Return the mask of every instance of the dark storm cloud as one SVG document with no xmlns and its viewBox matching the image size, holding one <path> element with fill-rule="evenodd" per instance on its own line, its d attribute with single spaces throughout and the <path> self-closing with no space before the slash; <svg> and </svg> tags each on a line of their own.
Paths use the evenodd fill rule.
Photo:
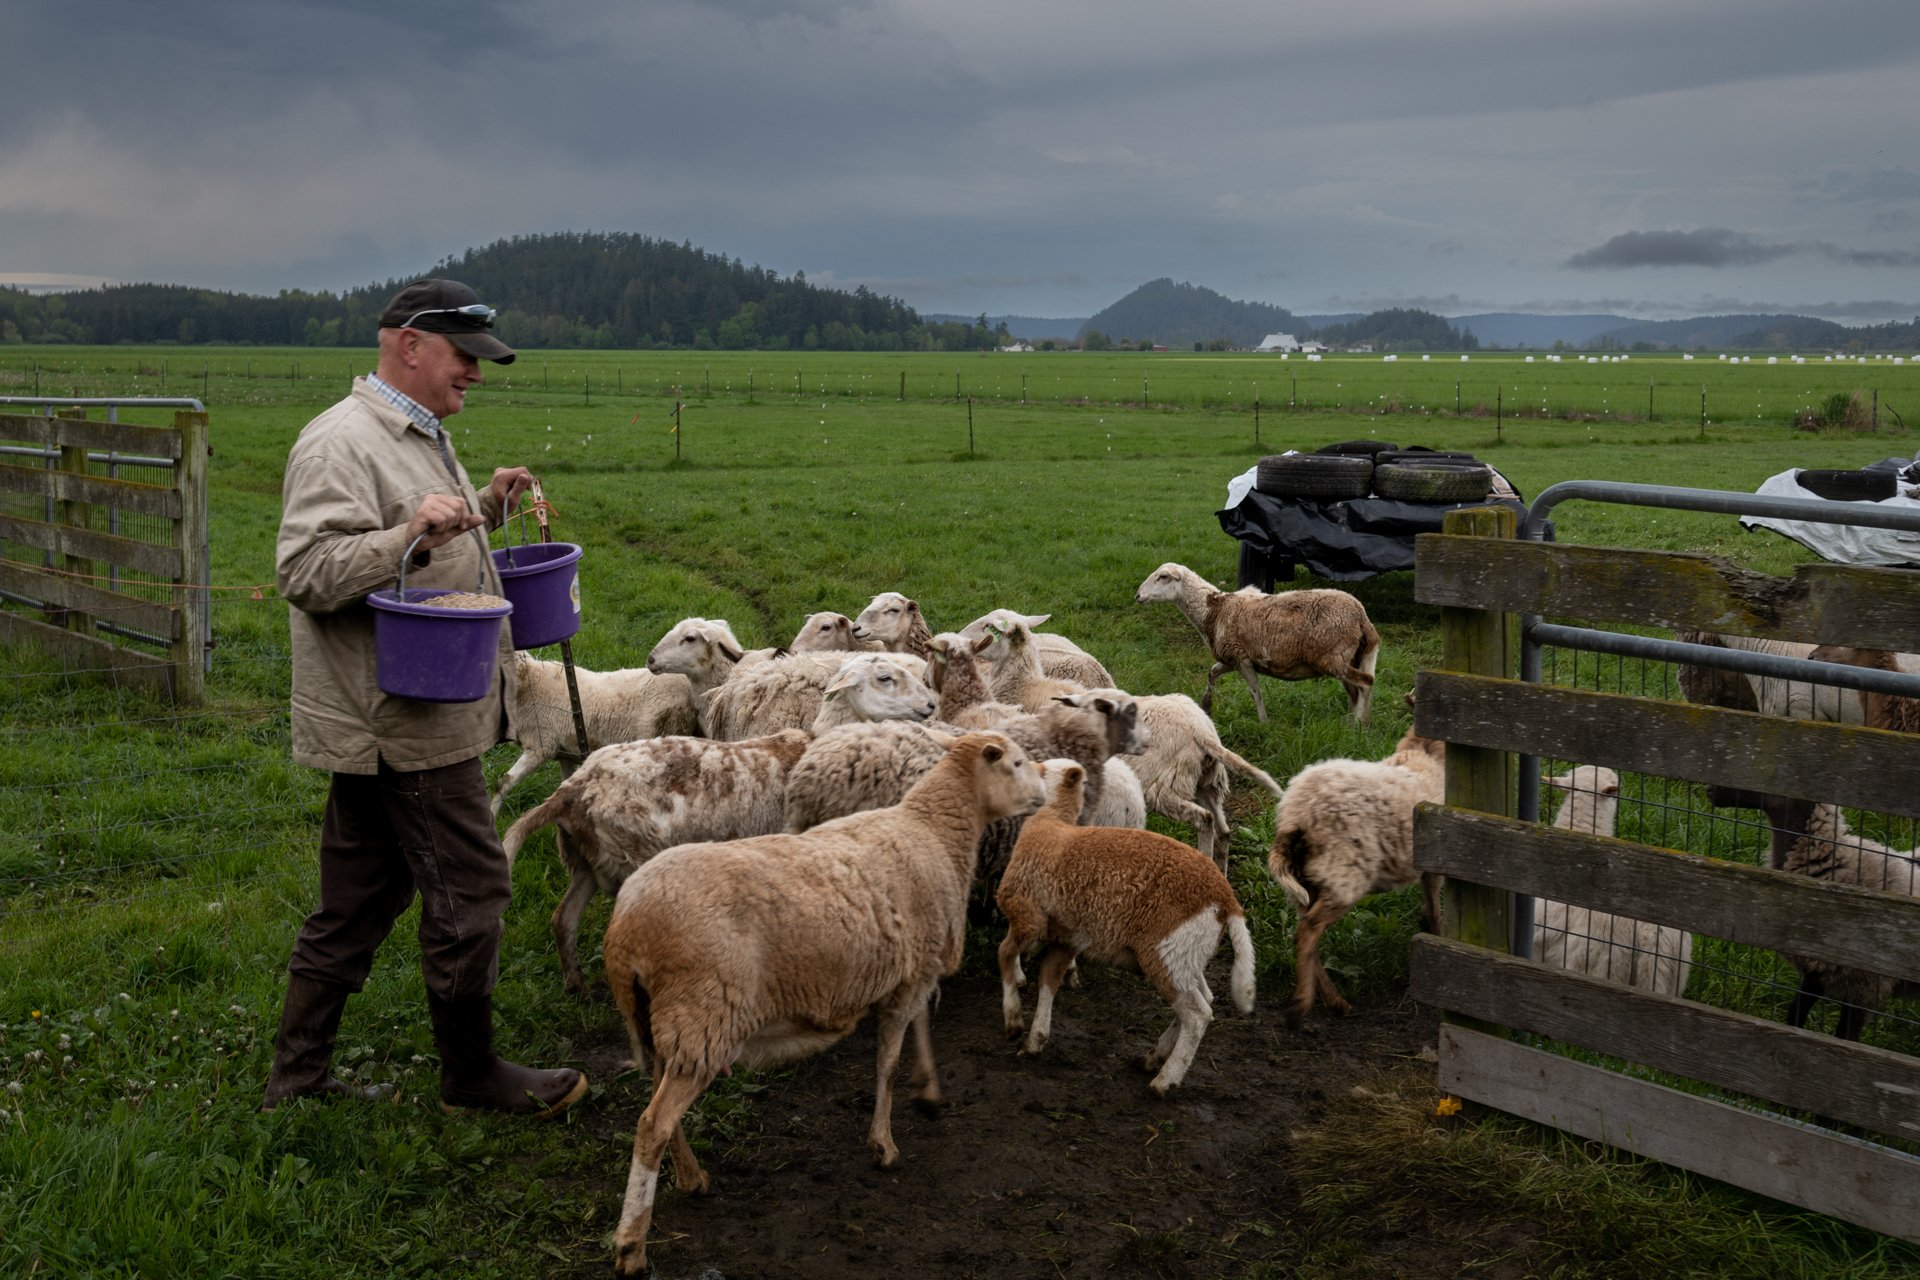
<svg viewBox="0 0 1920 1280">
<path fill-rule="evenodd" d="M 1596 248 L 1576 253 L 1565 261 L 1565 266 L 1585 270 L 1645 267 L 1697 267 L 1718 268 L 1760 265 L 1795 255 L 1816 255 L 1845 266 L 1908 268 L 1920 266 L 1920 252 L 1896 249 L 1858 249 L 1828 242 L 1768 243 L 1752 235 L 1724 228 L 1708 228 L 1692 231 L 1627 232 L 1617 235 Z"/>
</svg>

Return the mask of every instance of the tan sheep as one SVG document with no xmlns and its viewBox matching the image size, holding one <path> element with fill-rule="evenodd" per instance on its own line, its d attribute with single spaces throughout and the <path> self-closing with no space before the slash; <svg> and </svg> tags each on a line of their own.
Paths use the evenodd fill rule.
<svg viewBox="0 0 1920 1280">
<path fill-rule="evenodd" d="M 1200 631 L 1215 659 L 1200 706 L 1210 713 L 1215 683 L 1222 672 L 1237 669 L 1250 689 L 1260 722 L 1268 720 L 1258 680 L 1260 674 L 1285 681 L 1329 677 L 1339 680 L 1347 694 L 1352 717 L 1363 722 L 1369 714 L 1380 639 L 1360 602 L 1347 592 L 1331 589 L 1300 589 L 1270 596 L 1250 589 L 1232 593 L 1218 591 L 1189 568 L 1169 561 L 1150 574 L 1136 591 L 1136 602 L 1172 601 Z"/>
<path fill-rule="evenodd" d="M 619 892 L 604 946 L 608 980 L 639 1061 L 651 1062 L 652 1098 L 638 1122 L 624 1203 L 615 1236 L 617 1273 L 642 1273 L 660 1165 L 671 1142 L 679 1186 L 702 1192 L 709 1182 L 686 1141 L 681 1117 L 715 1078 L 735 1065 L 770 1065 L 814 1053 L 845 1037 L 871 1011 L 877 1018 L 876 1098 L 867 1141 L 877 1165 L 890 1168 L 899 1159 L 890 1124 L 893 1079 L 908 1024 L 915 1026 L 914 1085 L 922 1102 L 938 1103 L 941 1091 L 931 1046 L 928 1002 L 939 980 L 959 968 L 966 931 L 966 906 L 979 839 L 989 821 L 1029 813 L 1046 799 L 1040 772 L 1004 734 L 967 733 L 895 807 L 851 815 L 802 833 L 670 848 L 634 872 Z"/>
<path fill-rule="evenodd" d="M 1018 989 L 1021 956 L 1045 943 L 1048 949 L 1036 968 L 1038 991 L 1032 1024 L 1021 1053 L 1039 1054 L 1050 1034 L 1053 1001 L 1068 969 L 1080 956 L 1141 971 L 1173 1008 L 1175 1019 L 1143 1061 L 1144 1069 L 1157 1072 L 1149 1088 L 1162 1098 L 1183 1081 L 1212 1016 L 1212 995 L 1205 972 L 1225 933 L 1232 941 L 1231 993 L 1238 1012 L 1249 1015 L 1253 1009 L 1255 956 L 1243 909 L 1224 875 L 1204 855 L 1172 838 L 1148 831 L 1076 825 L 1087 771 L 1070 760 L 1047 761 L 1050 796 L 1047 805 L 1026 820 L 995 898 L 1010 927 L 998 950 L 1006 1030 L 1015 1035 L 1025 1026 Z"/>
<path fill-rule="evenodd" d="M 1013 621 L 1020 621 L 1030 629 L 1044 674 L 1054 678 L 1069 680 L 1089 688 L 1112 687 L 1115 683 L 1105 667 L 1094 657 L 1065 636 L 1039 630 L 1052 618 L 1051 614 L 1027 615 L 1004 609 L 996 609 L 967 624 L 958 634 L 971 641 L 976 641 L 987 635 L 989 626 L 1004 631 Z"/>
<path fill-rule="evenodd" d="M 1312 1006 L 1316 989 L 1330 1010 L 1344 1014 L 1352 1007 L 1335 987 L 1319 955 L 1319 941 L 1324 932 L 1367 895 L 1403 886 L 1418 878 L 1423 881 L 1425 928 L 1438 925 L 1440 876 L 1418 872 L 1413 865 L 1413 814 L 1418 803 L 1445 800 L 1445 742 L 1421 737 L 1410 727 L 1391 756 L 1379 762 L 1333 759 L 1303 769 L 1287 784 L 1276 814 L 1276 834 L 1268 857 L 1270 872 L 1296 905 L 1297 986 L 1287 1014 L 1289 1026 L 1296 1028 Z"/>
</svg>

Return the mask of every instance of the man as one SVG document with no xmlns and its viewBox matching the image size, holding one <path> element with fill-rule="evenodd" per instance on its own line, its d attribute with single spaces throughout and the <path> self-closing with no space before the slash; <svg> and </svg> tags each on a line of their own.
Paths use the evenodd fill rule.
<svg viewBox="0 0 1920 1280">
<path fill-rule="evenodd" d="M 313 419 L 296 439 L 286 468 L 276 570 L 277 588 L 289 602 L 293 664 L 292 749 L 295 762 L 332 771 L 321 835 L 320 902 L 298 933 L 263 1111 L 300 1095 L 374 1097 L 385 1090 L 350 1087 L 328 1073 L 344 1003 L 366 982 L 375 951 L 418 893 L 421 963 L 441 1066 L 441 1107 L 554 1116 L 586 1094 L 588 1082 L 578 1070 L 532 1070 L 501 1059 L 493 1052 L 491 997 L 511 877 L 491 816 L 480 755 L 502 737 L 512 701 L 512 642 L 503 626 L 493 686 L 478 702 L 436 703 L 387 696 L 377 688 L 372 591 L 391 586 L 409 546 L 409 585 L 502 592 L 482 530 L 502 523 L 533 478 L 525 467 L 498 469 L 487 489 L 477 492 L 455 455 L 444 424 L 482 379 L 480 360 L 509 364 L 516 354 L 490 333 L 495 313 L 462 283 L 428 278 L 402 288 L 380 317 L 377 371 L 354 381 L 350 396 Z"/>
</svg>

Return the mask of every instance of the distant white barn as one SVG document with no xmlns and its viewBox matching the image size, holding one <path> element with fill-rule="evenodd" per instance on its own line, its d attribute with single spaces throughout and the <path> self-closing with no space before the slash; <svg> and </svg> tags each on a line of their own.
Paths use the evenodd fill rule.
<svg viewBox="0 0 1920 1280">
<path fill-rule="evenodd" d="M 1299 340 L 1293 335 L 1285 333 L 1274 333 L 1266 336 L 1254 350 L 1262 352 L 1292 352 L 1302 349 Z"/>
<path fill-rule="evenodd" d="M 1034 349 L 1031 343 L 1024 340 L 1016 340 L 1010 344 L 998 349 L 1004 353 L 1031 353 Z"/>
</svg>

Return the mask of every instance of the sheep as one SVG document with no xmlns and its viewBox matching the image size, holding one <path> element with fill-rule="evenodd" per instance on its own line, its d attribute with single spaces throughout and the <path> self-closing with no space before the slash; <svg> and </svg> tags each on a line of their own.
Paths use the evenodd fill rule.
<svg viewBox="0 0 1920 1280">
<path fill-rule="evenodd" d="M 1080 955 L 1140 970 L 1173 1008 L 1175 1018 L 1141 1065 L 1156 1074 L 1148 1087 L 1160 1098 L 1182 1083 L 1212 1016 L 1212 995 L 1205 972 L 1225 933 L 1232 939 L 1231 994 L 1240 1014 L 1253 1012 L 1255 954 L 1243 909 L 1223 873 L 1196 850 L 1169 837 L 1146 831 L 1074 825 L 1081 806 L 1086 770 L 1070 760 L 1048 760 L 1049 803 L 1026 820 L 995 897 L 1009 928 L 998 949 L 1005 1027 L 1010 1036 L 1024 1029 L 1018 986 L 1020 955 L 1044 943 L 1049 947 L 1037 967 L 1038 991 L 1033 1021 L 1021 1054 L 1038 1055 L 1050 1035 L 1053 999 L 1067 971 Z"/>
<path fill-rule="evenodd" d="M 1773 869 L 1828 882 L 1920 897 L 1920 864 L 1914 851 L 1901 851 L 1851 832 L 1838 805 L 1709 785 L 1705 794 L 1716 806 L 1760 808 L 1766 815 L 1771 829 L 1770 865 Z M 1859 1040 L 1868 1014 L 1896 995 L 1913 992 L 1915 984 L 1822 960 L 1785 954 L 1802 977 L 1786 1018 L 1790 1026 L 1801 1028 L 1820 997 L 1830 998 L 1841 1006 L 1835 1034 L 1847 1040 Z"/>
<path fill-rule="evenodd" d="M 1549 966 L 1613 980 L 1643 990 L 1673 996 L 1683 995 L 1690 971 L 1693 939 L 1687 931 L 1537 897 L 1534 901 L 1533 958 Z M 1542 778 L 1543 783 L 1568 794 L 1552 822 L 1553 828 L 1606 836 L 1614 835 L 1618 805 L 1619 777 L 1613 769 L 1580 764 L 1564 775 Z"/>
<path fill-rule="evenodd" d="M 854 620 L 852 634 L 859 642 L 877 641 L 887 652 L 911 654 L 924 659 L 927 655 L 932 633 L 920 611 L 917 602 L 897 592 L 887 591 L 875 595 L 869 604 Z"/>
<path fill-rule="evenodd" d="M 1317 951 L 1321 935 L 1366 895 L 1423 880 L 1425 929 L 1437 927 L 1440 876 L 1416 871 L 1411 858 L 1414 808 L 1423 801 L 1441 803 L 1445 792 L 1445 741 L 1421 737 L 1410 727 L 1391 756 L 1380 762 L 1333 759 L 1306 767 L 1288 783 L 1276 811 L 1276 832 L 1268 861 L 1271 874 L 1296 904 L 1297 986 L 1286 1017 L 1290 1028 L 1297 1028 L 1312 1006 L 1316 988 L 1330 1011 L 1344 1015 L 1351 1007 L 1332 982 Z"/>
<path fill-rule="evenodd" d="M 698 721 L 692 685 L 685 676 L 631 668 L 601 673 L 576 666 L 575 675 L 589 750 L 616 742 L 695 731 Z M 491 813 L 497 821 L 508 794 L 533 771 L 557 756 L 573 756 L 580 750 L 563 664 L 515 651 L 514 740 L 522 752 L 499 781 L 491 799 Z"/>
<path fill-rule="evenodd" d="M 876 1099 L 867 1141 L 877 1166 L 890 1169 L 899 1160 L 890 1125 L 893 1077 L 908 1024 L 915 1026 L 914 1085 L 923 1104 L 942 1098 L 930 1037 L 929 999 L 941 979 L 959 968 L 966 929 L 965 911 L 980 835 L 989 821 L 1029 814 L 1046 799 L 1040 772 L 1004 734 L 965 734 L 895 807 L 851 815 L 807 832 L 674 847 L 641 866 L 620 889 L 603 947 L 609 983 L 638 1061 L 651 1061 L 653 1096 L 638 1122 L 615 1249 L 617 1273 L 630 1276 L 646 1270 L 646 1241 L 661 1162 L 671 1142 L 678 1186 L 703 1192 L 709 1184 L 685 1138 L 681 1117 L 718 1075 L 738 1063 L 756 1067 L 797 1059 L 843 1039 L 871 1009 L 877 1021 Z"/>
<path fill-rule="evenodd" d="M 878 651 L 878 645 L 864 645 L 853 637 L 853 622 L 844 615 L 834 612 L 817 612 L 808 616 L 786 648 L 788 652 Z"/>
<path fill-rule="evenodd" d="M 724 740 L 739 740 L 812 724 L 848 669 L 859 667 L 872 682 L 890 686 L 906 695 L 900 710 L 886 718 L 928 718 L 937 705 L 923 681 L 924 664 L 908 656 L 886 653 L 857 654 L 793 654 L 737 671 L 707 696 L 703 720 L 709 736 Z"/>
<path fill-rule="evenodd" d="M 1147 809 L 1193 827 L 1198 847 L 1226 871 L 1232 830 L 1223 805 L 1231 784 L 1227 769 L 1239 771 L 1278 800 L 1283 788 L 1268 774 L 1223 745 L 1210 716 L 1185 694 L 1139 696 L 1135 701 L 1148 741 L 1143 752 L 1128 755 L 1126 763 L 1137 776 Z M 1092 689 L 1090 696 L 1111 696 L 1120 692 L 1112 689 Z"/>
<path fill-rule="evenodd" d="M 1168 561 L 1147 577 L 1136 592 L 1136 602 L 1171 601 L 1197 627 L 1215 658 L 1200 706 L 1210 714 L 1215 683 L 1222 672 L 1237 668 L 1252 694 L 1260 723 L 1267 720 L 1258 676 L 1294 681 L 1323 676 L 1339 679 L 1348 696 L 1350 712 L 1356 721 L 1365 721 L 1369 714 L 1380 639 L 1359 600 L 1336 589 L 1300 589 L 1269 596 L 1250 589 L 1232 593 L 1218 591 L 1187 567 Z"/>
<path fill-rule="evenodd" d="M 853 723 L 894 720 L 924 721 L 933 715 L 938 704 L 911 666 L 886 653 L 861 653 L 844 660 L 825 685 L 820 706 L 810 726 L 816 734 Z"/>
<path fill-rule="evenodd" d="M 1837 686 L 1749 674 L 1686 664 L 1676 665 L 1676 682 L 1684 698 L 1691 702 L 1798 719 L 1851 724 L 1867 724 L 1909 732 L 1920 730 L 1920 699 L 1845 689 Z M 1818 646 L 1802 642 L 1720 635 L 1697 631 L 1682 631 L 1676 637 L 1684 642 L 1779 656 L 1849 664 L 1893 672 L 1920 673 L 1920 656 L 1844 645 Z"/>
<path fill-rule="evenodd" d="M 736 743 L 681 736 L 661 737 L 612 745 L 597 750 L 541 804 L 520 817 L 501 838 L 510 865 L 532 833 L 556 825 L 556 847 L 571 881 L 550 921 L 566 989 L 577 994 L 585 985 L 575 952 L 579 921 L 596 891 L 612 896 L 630 873 L 665 848 L 693 841 L 727 839 L 777 832 L 782 827 L 786 779 L 814 736 L 810 731 L 795 729 Z"/>
<path fill-rule="evenodd" d="M 676 624 L 655 644 L 646 661 L 647 670 L 658 674 L 677 673 L 686 676 L 691 683 L 703 733 L 712 736 L 708 728 L 708 709 L 713 692 L 729 679 L 736 667 L 747 655 L 725 620 L 689 617 Z"/>
<path fill-rule="evenodd" d="M 989 643 L 982 653 L 992 670 L 991 685 L 995 699 L 1037 712 L 1056 698 L 1084 691 L 1085 687 L 1077 682 L 1048 676 L 1045 672 L 1033 643 L 1033 634 L 1023 621 L 1013 620 L 1006 629 L 988 628 Z"/>
<path fill-rule="evenodd" d="M 1920 735 L 1920 697 L 1864 691 L 1852 691 L 1859 702 L 1861 723 L 1871 727 Z M 1836 645 L 1817 648 L 1808 655 L 1812 660 L 1842 663 L 1890 672 L 1911 673 L 1920 668 L 1920 660 L 1885 650 Z"/>
<path fill-rule="evenodd" d="M 1071 640 L 1056 633 L 1043 632 L 1038 629 L 1051 620 L 1052 614 L 1027 615 L 1004 609 L 996 609 L 967 624 L 958 634 L 971 641 L 977 641 L 988 634 L 989 627 L 1004 631 L 1015 621 L 1023 622 L 1032 633 L 1035 647 L 1044 673 L 1050 677 L 1073 681 L 1089 688 L 1112 687 L 1115 682 L 1100 662 Z"/>
</svg>

